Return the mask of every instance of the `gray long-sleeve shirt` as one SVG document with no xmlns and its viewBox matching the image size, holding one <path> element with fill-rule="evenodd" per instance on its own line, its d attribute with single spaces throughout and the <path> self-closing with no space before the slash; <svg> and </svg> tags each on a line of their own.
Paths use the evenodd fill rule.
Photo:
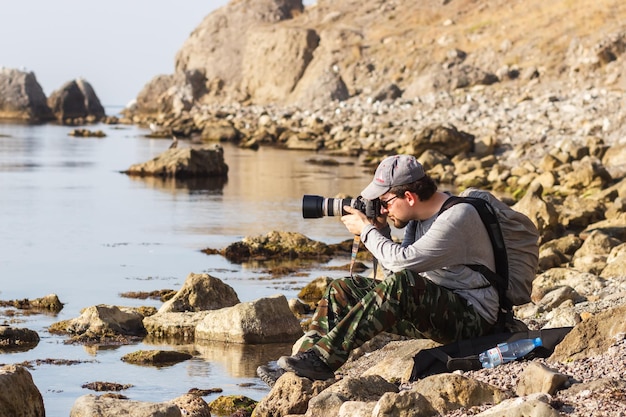
<svg viewBox="0 0 626 417">
<path fill-rule="evenodd" d="M 383 268 L 392 272 L 408 269 L 419 273 L 437 285 L 450 289 L 468 301 L 481 316 L 491 323 L 496 321 L 499 304 L 497 292 L 479 272 L 473 270 L 465 265 L 481 264 L 495 271 L 494 255 L 490 239 L 478 213 L 474 207 L 469 204 L 456 204 L 442 213 L 422 221 L 412 221 L 407 225 L 402 244 L 395 243 L 389 238 L 385 236 L 372 225 L 365 226 L 361 233 L 361 240 L 366 247 L 379 261 Z"/>
</svg>

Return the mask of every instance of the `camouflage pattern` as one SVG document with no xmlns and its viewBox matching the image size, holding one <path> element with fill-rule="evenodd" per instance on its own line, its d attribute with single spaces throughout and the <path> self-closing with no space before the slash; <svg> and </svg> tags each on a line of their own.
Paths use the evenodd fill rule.
<svg viewBox="0 0 626 417">
<path fill-rule="evenodd" d="M 415 338 L 427 338 L 443 343 L 480 336 L 488 333 L 491 327 L 464 299 L 447 289 L 436 285 L 418 274 L 405 270 L 389 276 L 383 281 L 357 276 L 334 280 L 319 303 L 304 341 L 299 349 L 303 351 L 313 349 L 334 371 L 348 360 L 350 352 L 383 331 Z"/>
</svg>

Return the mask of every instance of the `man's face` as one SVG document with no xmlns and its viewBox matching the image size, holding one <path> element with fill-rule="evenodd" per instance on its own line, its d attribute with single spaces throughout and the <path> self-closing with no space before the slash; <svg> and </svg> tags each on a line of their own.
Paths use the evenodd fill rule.
<svg viewBox="0 0 626 417">
<path fill-rule="evenodd" d="M 394 227 L 399 229 L 403 228 L 408 224 L 407 213 L 408 208 L 404 196 L 398 196 L 389 192 L 384 194 L 380 197 L 381 205 L 381 214 L 387 214 L 387 219 L 393 223 Z"/>
</svg>

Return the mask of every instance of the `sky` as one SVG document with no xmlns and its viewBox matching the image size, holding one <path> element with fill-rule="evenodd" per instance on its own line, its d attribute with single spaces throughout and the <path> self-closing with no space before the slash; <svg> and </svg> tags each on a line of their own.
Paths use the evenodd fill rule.
<svg viewBox="0 0 626 417">
<path fill-rule="evenodd" d="M 227 4 L 227 0 L 112 0 L 94 2 L 89 0 L 0 0 L 0 67 L 23 69 L 33 72 L 47 97 L 67 82 L 81 77 L 90 83 L 104 106 L 124 106 L 134 99 L 144 86 L 156 75 L 173 73 L 176 53 L 193 30 L 214 10 Z"/>
</svg>

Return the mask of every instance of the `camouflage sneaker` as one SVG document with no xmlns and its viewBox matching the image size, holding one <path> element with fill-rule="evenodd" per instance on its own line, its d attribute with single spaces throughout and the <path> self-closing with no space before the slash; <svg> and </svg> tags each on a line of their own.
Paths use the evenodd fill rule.
<svg viewBox="0 0 626 417">
<path fill-rule="evenodd" d="M 313 380 L 326 380 L 335 377 L 334 373 L 326 363 L 312 350 L 306 350 L 308 351 L 298 353 L 293 356 L 283 356 L 277 361 L 278 365 L 286 371 L 294 372 L 297 375 L 301 377 L 306 377 Z"/>
<path fill-rule="evenodd" d="M 274 367 L 274 368 L 268 365 L 261 365 L 255 370 L 260 379 L 265 383 L 272 389 L 276 382 L 286 371 L 278 366 L 278 368 Z"/>
</svg>

